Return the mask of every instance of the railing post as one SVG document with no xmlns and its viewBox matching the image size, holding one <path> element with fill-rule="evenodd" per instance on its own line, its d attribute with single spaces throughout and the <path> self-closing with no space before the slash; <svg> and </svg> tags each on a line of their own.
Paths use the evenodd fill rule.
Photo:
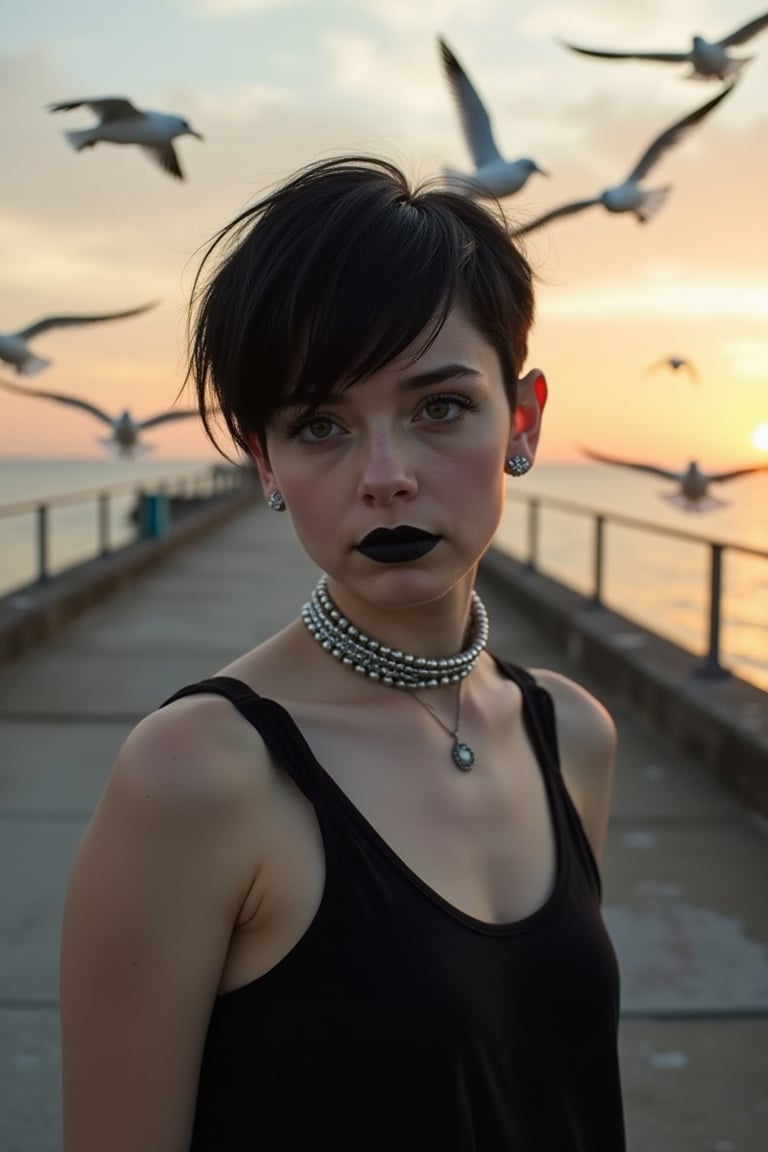
<svg viewBox="0 0 768 1152">
<path fill-rule="evenodd" d="M 47 505 L 42 504 L 37 507 L 37 578 L 39 582 L 46 582 L 49 577 L 49 548 L 48 525 L 48 514 L 49 510 Z"/>
<path fill-rule="evenodd" d="M 604 539 L 605 517 L 601 514 L 597 514 L 594 519 L 593 562 L 593 570 L 592 574 L 593 584 L 593 590 L 591 600 L 591 606 L 602 607 L 604 563 Z"/>
<path fill-rule="evenodd" d="M 539 527 L 539 514 L 540 506 L 538 498 L 531 498 L 528 503 L 527 535 L 528 541 L 528 556 L 526 564 L 529 569 L 536 570 L 538 561 Z"/>
<path fill-rule="evenodd" d="M 710 546 L 711 556 L 709 617 L 709 639 L 708 652 L 702 661 L 693 669 L 693 676 L 711 678 L 727 677 L 731 674 L 719 661 L 722 581 L 722 561 L 724 545 L 712 542 Z"/>
<path fill-rule="evenodd" d="M 106 555 L 111 551 L 110 542 L 110 498 L 108 492 L 100 492 L 98 498 L 98 532 L 99 550 L 101 557 Z"/>
<path fill-rule="evenodd" d="M 142 521 L 143 513 L 143 503 L 145 494 L 145 488 L 140 484 L 134 491 L 134 496 L 135 522 L 136 538 L 141 540 L 143 531 L 143 525 Z"/>
</svg>

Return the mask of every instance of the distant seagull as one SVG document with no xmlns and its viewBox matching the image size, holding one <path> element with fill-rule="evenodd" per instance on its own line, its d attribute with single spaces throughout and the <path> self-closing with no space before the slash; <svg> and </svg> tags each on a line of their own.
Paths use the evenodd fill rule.
<svg viewBox="0 0 768 1152">
<path fill-rule="evenodd" d="M 445 175 L 458 190 L 475 197 L 492 196 L 500 199 L 518 192 L 533 173 L 549 175 L 531 159 L 523 157 L 512 162 L 503 158 L 494 141 L 490 117 L 477 92 L 453 53 L 442 39 L 438 39 L 442 62 L 457 105 L 466 142 L 475 166 L 474 173 L 464 173 L 445 168 Z"/>
<path fill-rule="evenodd" d="M 649 365 L 647 371 L 651 372 L 656 371 L 662 368 L 667 368 L 674 372 L 685 370 L 688 374 L 693 382 L 699 382 L 698 372 L 692 362 L 686 358 L 675 356 L 669 356 Z"/>
<path fill-rule="evenodd" d="M 127 409 L 115 417 L 90 402 L 67 394 L 62 394 L 28 388 L 0 379 L 0 387 L 11 392 L 29 397 L 45 399 L 80 409 L 92 415 L 110 427 L 111 435 L 106 438 L 99 438 L 99 442 L 108 447 L 116 449 L 120 455 L 131 456 L 138 451 L 150 451 L 149 447 L 141 443 L 140 438 L 142 432 L 163 423 L 200 415 L 197 409 L 186 409 L 170 410 L 141 421 L 135 420 Z"/>
<path fill-rule="evenodd" d="M 727 503 L 708 494 L 709 484 L 724 482 L 751 473 L 768 471 L 768 464 L 752 466 L 718 473 L 705 473 L 700 470 L 696 461 L 692 459 L 683 471 L 668 470 L 651 464 L 635 462 L 608 456 L 582 447 L 583 454 L 596 461 L 636 470 L 676 482 L 680 489 L 676 492 L 662 495 L 667 501 L 686 511 L 703 511 L 723 506 Z"/>
<path fill-rule="evenodd" d="M 66 315 L 56 315 L 43 318 L 24 328 L 14 332 L 0 333 L 0 360 L 12 365 L 20 375 L 36 375 L 52 362 L 32 353 L 28 346 L 28 341 L 52 328 L 84 325 L 137 316 L 155 307 L 157 302 L 152 302 L 129 310 L 104 314 Z"/>
<path fill-rule="evenodd" d="M 692 36 L 692 48 L 687 52 L 609 51 L 584 48 L 563 41 L 563 46 L 575 52 L 594 57 L 609 59 L 630 59 L 672 63 L 691 63 L 689 78 L 704 80 L 718 79 L 724 81 L 733 78 L 752 57 L 734 57 L 729 55 L 726 49 L 745 43 L 768 26 L 768 13 L 752 20 L 740 28 L 718 41 L 709 41 L 699 35 Z"/>
<path fill-rule="evenodd" d="M 67 111 L 85 106 L 91 109 L 101 119 L 93 128 L 65 132 L 76 152 L 104 141 L 121 145 L 131 144 L 142 146 L 165 171 L 179 179 L 185 178 L 171 141 L 177 136 L 189 134 L 203 141 L 202 136 L 192 128 L 186 120 L 179 116 L 152 111 L 138 109 L 127 99 L 120 96 L 55 103 L 47 107 L 50 112 Z"/>
<path fill-rule="evenodd" d="M 684 138 L 690 130 L 706 117 L 734 88 L 732 83 L 702 106 L 673 124 L 658 136 L 647 149 L 623 183 L 604 190 L 596 196 L 568 203 L 550 211 L 517 229 L 515 235 L 523 235 L 557 218 L 574 214 L 594 205 L 601 205 L 611 213 L 633 212 L 639 222 L 644 223 L 660 209 L 670 190 L 670 186 L 647 189 L 642 188 L 641 182 L 666 152 Z"/>
</svg>

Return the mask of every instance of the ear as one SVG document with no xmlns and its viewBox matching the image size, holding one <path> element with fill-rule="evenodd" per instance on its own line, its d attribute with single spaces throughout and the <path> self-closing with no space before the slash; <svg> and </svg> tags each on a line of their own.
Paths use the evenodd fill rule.
<svg viewBox="0 0 768 1152">
<path fill-rule="evenodd" d="M 259 476 L 265 496 L 267 497 L 278 488 L 277 482 L 271 468 L 267 448 L 256 433 L 249 433 L 246 438 L 251 456 Z"/>
<path fill-rule="evenodd" d="M 507 457 L 519 454 L 524 456 L 533 464 L 538 445 L 541 428 L 543 410 L 546 404 L 548 392 L 545 376 L 539 369 L 533 369 L 517 382 L 517 403 L 513 417 Z"/>
</svg>

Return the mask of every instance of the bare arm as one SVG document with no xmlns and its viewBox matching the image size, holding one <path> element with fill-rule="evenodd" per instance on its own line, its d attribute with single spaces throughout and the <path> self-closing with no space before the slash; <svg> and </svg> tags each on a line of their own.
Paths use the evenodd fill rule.
<svg viewBox="0 0 768 1152">
<path fill-rule="evenodd" d="M 555 706 L 563 777 L 597 861 L 601 860 L 609 818 L 617 740 L 615 724 L 606 709 L 587 691 L 570 679 L 548 670 L 535 670 L 536 680 L 551 693 Z"/>
<path fill-rule="evenodd" d="M 64 913 L 61 968 L 64 1152 L 183 1152 L 189 1147 L 199 1066 L 208 1020 L 231 936 L 255 867 L 254 826 L 254 770 L 222 736 L 229 722 L 224 701 L 199 698 L 177 704 L 146 719 L 128 739 L 82 843 L 71 876 Z"/>
</svg>

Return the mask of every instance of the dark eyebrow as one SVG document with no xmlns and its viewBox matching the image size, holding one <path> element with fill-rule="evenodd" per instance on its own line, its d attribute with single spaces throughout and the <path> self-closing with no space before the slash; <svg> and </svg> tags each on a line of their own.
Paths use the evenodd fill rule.
<svg viewBox="0 0 768 1152">
<path fill-rule="evenodd" d="M 459 363 L 449 363 L 426 371 L 404 376 L 398 383 L 398 391 L 406 393 L 417 391 L 432 385 L 445 383 L 452 380 L 461 379 L 480 382 L 483 378 L 482 372 Z M 339 393 L 335 393 L 325 402 L 338 403 L 345 403 L 347 396 L 347 390 Z"/>
<path fill-rule="evenodd" d="M 399 390 L 406 392 L 417 390 L 435 384 L 443 383 L 454 379 L 461 378 L 478 381 L 482 381 L 482 373 L 465 365 L 458 363 L 450 363 L 433 369 L 407 376 L 399 382 Z"/>
<path fill-rule="evenodd" d="M 398 390 L 404 393 L 420 390 L 435 384 L 442 384 L 457 379 L 463 379 L 469 382 L 481 382 L 484 376 L 480 371 L 459 363 L 450 363 L 436 368 L 406 376 L 398 382 Z M 325 404 L 342 406 L 348 402 L 348 389 L 337 392 L 332 392 L 323 399 L 318 400 L 315 410 Z M 281 408 L 287 413 L 294 411 L 305 413 L 308 409 L 303 405 L 293 405 L 289 402 Z"/>
</svg>

